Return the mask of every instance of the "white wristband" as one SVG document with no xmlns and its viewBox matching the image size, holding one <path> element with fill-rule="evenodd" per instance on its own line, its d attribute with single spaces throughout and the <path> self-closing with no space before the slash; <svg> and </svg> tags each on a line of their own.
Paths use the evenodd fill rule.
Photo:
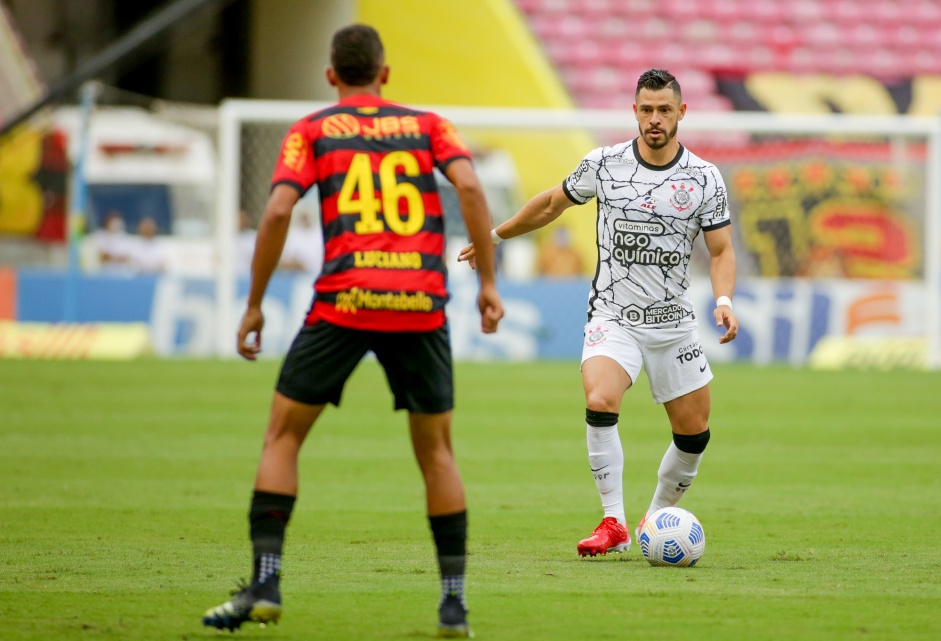
<svg viewBox="0 0 941 641">
<path fill-rule="evenodd" d="M 503 239 L 497 234 L 496 229 L 492 229 L 491 232 L 491 239 L 494 245 L 498 245 Z"/>
<path fill-rule="evenodd" d="M 716 300 L 716 307 L 720 306 L 725 305 L 732 308 L 732 303 L 731 299 L 727 296 L 719 296 Z"/>
</svg>

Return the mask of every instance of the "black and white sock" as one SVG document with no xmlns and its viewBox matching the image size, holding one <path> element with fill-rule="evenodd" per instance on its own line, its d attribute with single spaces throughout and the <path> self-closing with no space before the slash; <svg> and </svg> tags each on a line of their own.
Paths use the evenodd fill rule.
<svg viewBox="0 0 941 641">
<path fill-rule="evenodd" d="M 705 432 L 695 435 L 683 435 L 674 433 L 673 438 L 661 462 L 658 472 L 658 484 L 649 508 L 647 514 L 651 515 L 660 508 L 675 506 L 680 500 L 695 479 L 702 456 L 710 437 L 708 427 Z"/>
<path fill-rule="evenodd" d="M 441 580 L 441 604 L 449 596 L 457 597 L 466 610 L 464 586 L 466 564 L 467 510 L 453 514 L 428 517 L 436 548 Z"/>
<path fill-rule="evenodd" d="M 255 490 L 253 494 L 249 513 L 250 533 L 253 550 L 253 571 L 252 582 L 263 582 L 273 576 L 279 577 L 282 563 L 281 557 L 283 549 L 286 529 L 297 497 Z"/>
</svg>

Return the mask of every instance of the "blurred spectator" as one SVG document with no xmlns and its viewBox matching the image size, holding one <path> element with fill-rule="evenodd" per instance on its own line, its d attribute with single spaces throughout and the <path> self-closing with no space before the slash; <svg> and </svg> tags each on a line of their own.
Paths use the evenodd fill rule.
<svg viewBox="0 0 941 641">
<path fill-rule="evenodd" d="M 127 267 L 130 256 L 131 246 L 131 237 L 127 233 L 123 216 L 119 211 L 111 210 L 104 216 L 104 222 L 95 235 L 95 244 L 99 265 L 106 270 L 122 269 Z"/>
<path fill-rule="evenodd" d="M 130 266 L 135 271 L 142 273 L 159 273 L 165 271 L 167 266 L 167 250 L 162 240 L 157 235 L 157 225 L 155 220 L 149 217 L 145 217 L 140 220 L 137 231 L 137 236 L 131 239 L 129 259 Z"/>
<path fill-rule="evenodd" d="M 250 272 L 252 259 L 254 252 L 257 233 L 252 220 L 244 210 L 240 210 L 238 221 L 238 235 L 236 240 L 234 261 L 236 273 L 242 275 L 248 275 Z"/>
<path fill-rule="evenodd" d="M 572 244 L 568 229 L 560 226 L 548 239 L 540 245 L 537 261 L 537 270 L 540 275 L 552 278 L 581 276 L 584 272 L 584 259 Z"/>
<path fill-rule="evenodd" d="M 311 274 L 319 274 L 322 268 L 324 257 L 323 239 L 319 225 L 314 224 L 314 217 L 308 212 L 301 212 L 298 216 L 296 224 L 289 231 L 278 268 L 286 270 L 300 271 Z"/>
</svg>

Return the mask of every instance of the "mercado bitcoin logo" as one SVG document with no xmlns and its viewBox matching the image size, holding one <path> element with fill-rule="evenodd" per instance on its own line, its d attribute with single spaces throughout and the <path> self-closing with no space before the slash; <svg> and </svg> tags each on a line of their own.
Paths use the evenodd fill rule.
<svg viewBox="0 0 941 641">
<path fill-rule="evenodd" d="M 360 133 L 360 126 L 357 118 L 349 114 L 337 114 L 325 118 L 322 123 L 322 133 L 328 137 L 338 139 L 344 139 L 354 137 Z"/>
<path fill-rule="evenodd" d="M 300 172 L 306 162 L 306 156 L 304 152 L 305 142 L 303 136 L 298 132 L 293 132 L 285 141 L 282 152 L 284 165 L 295 172 Z"/>
</svg>

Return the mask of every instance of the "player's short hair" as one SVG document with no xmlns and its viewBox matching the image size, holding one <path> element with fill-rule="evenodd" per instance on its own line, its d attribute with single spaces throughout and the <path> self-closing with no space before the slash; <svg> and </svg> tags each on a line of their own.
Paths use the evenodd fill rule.
<svg viewBox="0 0 941 641">
<path fill-rule="evenodd" d="M 682 103 L 682 93 L 679 83 L 675 77 L 666 70 L 653 68 L 646 71 L 639 77 L 635 94 L 635 99 L 642 89 L 654 91 L 658 91 L 667 87 L 671 87 L 677 99 Z"/>
<path fill-rule="evenodd" d="M 339 30 L 333 36 L 330 56 L 331 64 L 338 78 L 346 85 L 358 87 L 368 85 L 376 79 L 384 61 L 384 49 L 377 30 L 367 25 L 355 24 Z"/>
</svg>

